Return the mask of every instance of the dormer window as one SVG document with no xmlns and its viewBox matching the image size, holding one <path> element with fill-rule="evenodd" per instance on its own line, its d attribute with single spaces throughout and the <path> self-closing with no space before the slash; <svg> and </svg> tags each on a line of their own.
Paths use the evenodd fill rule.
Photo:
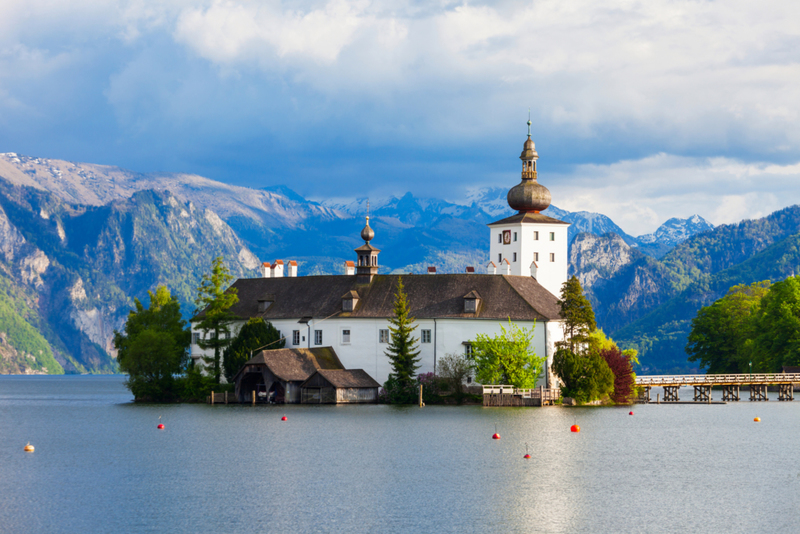
<svg viewBox="0 0 800 534">
<path fill-rule="evenodd" d="M 464 296 L 464 313 L 477 313 L 480 303 L 481 299 L 479 295 L 476 291 L 471 291 L 470 293 Z"/>
<path fill-rule="evenodd" d="M 353 312 L 358 303 L 359 297 L 357 291 L 352 290 L 342 296 L 342 312 Z"/>
</svg>

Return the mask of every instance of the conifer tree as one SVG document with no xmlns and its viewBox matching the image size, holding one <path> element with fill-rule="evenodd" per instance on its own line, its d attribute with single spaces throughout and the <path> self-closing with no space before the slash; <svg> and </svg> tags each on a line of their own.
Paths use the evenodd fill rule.
<svg viewBox="0 0 800 534">
<path fill-rule="evenodd" d="M 386 355 L 390 360 L 394 377 L 402 386 L 406 387 L 412 384 L 416 371 L 419 367 L 419 350 L 416 350 L 418 339 L 413 337 L 412 333 L 418 327 L 414 324 L 414 318 L 409 316 L 409 307 L 407 298 L 401 278 L 399 276 L 395 295 L 394 316 L 390 321 L 390 328 L 391 340 Z"/>
<path fill-rule="evenodd" d="M 202 349 L 214 349 L 214 358 L 203 358 L 206 365 L 213 365 L 213 374 L 215 381 L 219 384 L 222 371 L 221 364 L 221 357 L 222 351 L 230 342 L 230 325 L 237 317 L 228 310 L 239 301 L 236 288 L 227 288 L 233 277 L 221 257 L 216 257 L 212 263 L 211 272 L 204 274 L 195 301 L 197 308 L 197 313 L 193 322 L 197 322 L 197 328 L 203 332 L 202 339 L 197 343 Z"/>
<path fill-rule="evenodd" d="M 572 276 L 563 284 L 559 303 L 563 322 L 564 340 L 557 343 L 558 348 L 568 348 L 571 352 L 579 354 L 587 352 L 590 334 L 596 329 L 596 320 L 591 304 L 584 294 L 579 281 L 576 276 Z"/>
</svg>

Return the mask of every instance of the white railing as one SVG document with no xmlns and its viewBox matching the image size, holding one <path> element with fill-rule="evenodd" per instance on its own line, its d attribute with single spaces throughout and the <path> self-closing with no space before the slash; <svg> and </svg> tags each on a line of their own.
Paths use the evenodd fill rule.
<svg viewBox="0 0 800 534">
<path fill-rule="evenodd" d="M 732 385 L 800 383 L 800 373 L 755 373 L 751 374 L 718 374 L 696 375 L 662 375 L 636 376 L 636 386 L 675 386 L 686 385 L 690 386 L 697 385 Z"/>
<path fill-rule="evenodd" d="M 483 395 L 492 394 L 496 395 L 501 394 L 520 396 L 524 398 L 530 398 L 548 400 L 557 400 L 560 396 L 560 390 L 556 388 L 552 389 L 547 389 L 542 387 L 526 389 L 516 388 L 510 385 L 483 385 Z"/>
</svg>

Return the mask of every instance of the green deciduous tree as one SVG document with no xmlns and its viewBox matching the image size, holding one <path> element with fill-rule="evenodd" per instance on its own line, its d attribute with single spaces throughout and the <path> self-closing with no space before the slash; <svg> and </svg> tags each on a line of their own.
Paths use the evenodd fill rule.
<svg viewBox="0 0 800 534">
<path fill-rule="evenodd" d="M 773 285 L 761 301 L 760 309 L 752 336 L 755 342 L 753 362 L 753 371 L 767 372 L 771 371 L 776 372 L 780 371 L 782 366 L 800 366 L 800 279 L 796 277 L 791 277 Z"/>
<path fill-rule="evenodd" d="M 596 320 L 591 304 L 584 294 L 579 281 L 576 276 L 572 276 L 563 284 L 559 303 L 561 312 L 564 335 L 564 339 L 556 344 L 560 348 L 568 348 L 571 352 L 580 354 L 588 352 L 589 335 L 596 329 Z"/>
<path fill-rule="evenodd" d="M 172 297 L 166 287 L 160 285 L 154 293 L 149 291 L 150 305 L 146 310 L 138 299 L 134 299 L 135 309 L 130 312 L 122 333 L 115 330 L 113 343 L 118 352 L 118 361 L 121 371 L 128 374 L 126 384 L 137 400 L 169 401 L 179 396 L 175 377 L 184 371 L 191 334 L 181 316 L 179 302 Z"/>
<path fill-rule="evenodd" d="M 753 344 L 752 340 L 756 337 L 762 300 L 770 292 L 770 281 L 764 281 L 746 285 L 738 285 L 730 288 L 726 295 L 709 306 L 701 308 L 693 321 L 685 350 L 689 355 L 688 361 L 698 362 L 709 373 L 743 373 L 749 371 L 749 362 L 753 360 Z M 770 365 L 766 364 L 758 366 L 760 370 Z"/>
<path fill-rule="evenodd" d="M 494 336 L 478 334 L 475 340 L 471 342 L 475 364 L 477 382 L 485 384 L 507 384 L 522 388 L 530 388 L 535 387 L 536 380 L 542 372 L 545 358 L 537 356 L 530 346 L 534 335 L 534 327 L 527 329 L 520 327 L 509 320 L 508 330 L 501 324 L 501 333 Z"/>
<path fill-rule="evenodd" d="M 253 317 L 244 324 L 230 344 L 224 351 L 223 364 L 225 377 L 230 384 L 239 370 L 252 356 L 252 351 L 260 348 L 271 349 L 277 349 L 285 347 L 285 339 L 281 339 L 279 331 L 269 322 L 259 317 Z"/>
<path fill-rule="evenodd" d="M 417 347 L 418 339 L 412 336 L 413 332 L 418 326 L 414 324 L 414 318 L 409 315 L 409 305 L 401 277 L 398 277 L 394 306 L 394 317 L 390 319 L 390 343 L 385 353 L 392 365 L 394 379 L 403 387 L 413 384 L 416 371 L 419 367 L 419 351 Z"/>
<path fill-rule="evenodd" d="M 602 356 L 596 353 L 580 354 L 573 352 L 568 348 L 559 348 L 554 356 L 552 368 L 562 382 L 561 392 L 562 396 L 573 398 L 582 403 L 601 398 L 612 393 L 614 389 L 614 374 Z"/>
<path fill-rule="evenodd" d="M 198 313 L 194 319 L 197 328 L 204 333 L 198 344 L 202 349 L 213 349 L 214 353 L 213 357 L 203 359 L 207 366 L 213 365 L 213 375 L 216 382 L 220 383 L 222 350 L 230 343 L 230 325 L 237 317 L 228 310 L 239 301 L 236 289 L 227 287 L 233 278 L 222 257 L 216 257 L 212 263 L 211 272 L 204 274 L 200 285 L 197 290 L 196 304 Z"/>
</svg>

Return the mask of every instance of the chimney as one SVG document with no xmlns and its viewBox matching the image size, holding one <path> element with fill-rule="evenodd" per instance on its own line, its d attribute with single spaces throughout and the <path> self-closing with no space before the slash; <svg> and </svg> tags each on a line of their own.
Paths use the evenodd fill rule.
<svg viewBox="0 0 800 534">
<path fill-rule="evenodd" d="M 436 267 L 434 266 L 429 266 L 427 270 L 428 274 L 436 274 Z"/>
<path fill-rule="evenodd" d="M 345 275 L 347 276 L 351 276 L 355 274 L 355 262 L 353 261 L 345 261 Z"/>
<path fill-rule="evenodd" d="M 282 260 L 276 260 L 271 268 L 272 272 L 272 278 L 284 277 L 284 264 Z"/>
<path fill-rule="evenodd" d="M 503 259 L 502 266 L 503 274 L 508 275 L 512 274 L 511 273 L 511 267 L 509 262 L 507 259 Z"/>
<path fill-rule="evenodd" d="M 287 276 L 290 277 L 297 277 L 298 268 L 297 263 L 296 261 L 292 260 L 288 262 Z"/>
<path fill-rule="evenodd" d="M 269 262 L 263 262 L 261 266 L 261 271 L 263 279 L 264 278 L 270 278 L 271 276 L 271 267 Z"/>
<path fill-rule="evenodd" d="M 468 274 L 474 274 L 475 272 L 475 268 L 472 266 L 467 266 L 465 272 Z"/>
<path fill-rule="evenodd" d="M 530 267 L 531 275 L 534 279 L 537 279 L 538 267 L 537 262 L 533 261 Z"/>
<path fill-rule="evenodd" d="M 497 274 L 497 267 L 495 263 L 490 261 L 487 266 L 487 274 Z"/>
</svg>

